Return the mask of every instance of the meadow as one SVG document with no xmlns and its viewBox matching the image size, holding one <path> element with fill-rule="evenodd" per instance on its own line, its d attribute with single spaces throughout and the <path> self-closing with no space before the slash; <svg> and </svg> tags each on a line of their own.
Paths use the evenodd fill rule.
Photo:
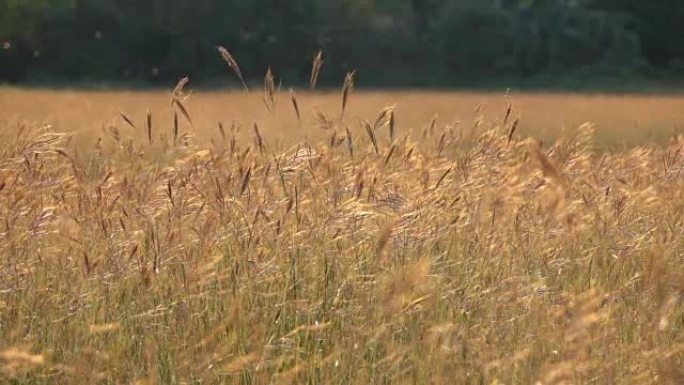
<svg viewBox="0 0 684 385">
<path fill-rule="evenodd" d="M 481 119 L 495 124 L 505 117 L 508 106 L 512 106 L 511 119 L 520 118 L 518 130 L 521 134 L 544 140 L 556 139 L 565 132 L 570 132 L 585 122 L 595 124 L 597 144 L 602 148 L 621 149 L 641 144 L 666 143 L 671 136 L 684 133 L 684 118 L 681 113 L 684 103 L 684 95 L 633 95 L 509 92 L 389 91 L 356 90 L 347 108 L 345 125 L 358 126 L 362 119 L 373 120 L 383 108 L 394 105 L 398 132 L 421 131 L 435 119 L 440 126 L 470 126 Z M 140 125 L 146 118 L 146 112 L 151 112 L 156 130 L 165 131 L 172 127 L 173 115 L 170 105 L 170 90 L 148 91 L 99 91 L 26 89 L 6 87 L 0 89 L 0 125 L 17 127 L 21 123 L 37 125 L 50 124 L 53 130 L 72 133 L 88 139 L 97 138 L 111 126 L 121 126 L 121 112 Z M 252 92 L 196 91 L 185 103 L 192 115 L 193 125 L 182 123 L 202 143 L 218 137 L 217 125 L 219 121 L 228 126 L 234 121 L 246 127 L 257 123 L 273 144 L 288 146 L 304 141 L 315 142 L 326 139 L 330 132 L 320 129 L 319 112 L 334 120 L 339 119 L 341 104 L 339 91 L 296 92 L 300 114 L 299 120 L 293 108 L 288 90 L 276 93 L 277 107 L 272 113 L 265 106 L 261 89 Z M 137 131 L 131 129 L 129 134 L 135 136 Z"/>
<path fill-rule="evenodd" d="M 350 83 L 343 92 L 278 92 L 267 84 L 266 91 L 188 93 L 181 85 L 173 92 L 101 92 L 0 89 L 0 380 L 12 384 L 679 384 L 684 380 L 684 138 L 681 134 L 681 97 L 594 95 L 352 91 Z"/>
</svg>

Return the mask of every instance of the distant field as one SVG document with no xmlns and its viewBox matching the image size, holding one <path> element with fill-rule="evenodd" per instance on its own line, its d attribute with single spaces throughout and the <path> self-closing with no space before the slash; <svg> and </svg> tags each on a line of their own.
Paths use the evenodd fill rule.
<svg viewBox="0 0 684 385">
<path fill-rule="evenodd" d="M 352 95 L 345 121 L 346 126 L 360 126 L 360 119 L 374 120 L 381 109 L 389 105 L 396 105 L 397 130 L 401 135 L 411 130 L 418 132 L 427 127 L 434 116 L 438 115 L 438 125 L 457 124 L 461 127 L 472 126 L 477 119 L 495 123 L 504 118 L 508 103 L 513 105 L 512 118 L 521 117 L 519 132 L 541 139 L 557 137 L 561 131 L 575 128 L 586 121 L 596 123 L 598 145 L 614 148 L 652 142 L 663 142 L 674 134 L 684 131 L 684 96 L 632 96 L 531 93 L 518 94 L 461 92 L 377 92 L 359 91 Z M 28 90 L 0 87 L 0 125 L 15 126 L 18 122 L 33 123 L 49 123 L 57 130 L 97 135 L 103 127 L 112 125 L 125 126 L 118 112 L 123 112 L 142 127 L 148 108 L 152 113 L 154 128 L 159 131 L 170 129 L 172 120 L 170 104 L 170 92 L 100 92 Z M 241 92 L 196 92 L 185 103 L 195 126 L 184 125 L 183 130 L 195 133 L 200 140 L 218 136 L 217 123 L 221 120 L 227 127 L 234 119 L 250 131 L 254 121 L 271 139 L 288 146 L 306 138 L 314 141 L 330 136 L 329 132 L 314 129 L 318 110 L 335 122 L 340 115 L 340 92 L 307 93 L 302 91 L 297 94 L 302 122 L 298 123 L 287 91 L 280 94 L 275 113 L 268 112 L 263 102 L 261 89 L 248 94 Z M 342 125 L 336 124 L 333 129 L 344 130 Z"/>
</svg>

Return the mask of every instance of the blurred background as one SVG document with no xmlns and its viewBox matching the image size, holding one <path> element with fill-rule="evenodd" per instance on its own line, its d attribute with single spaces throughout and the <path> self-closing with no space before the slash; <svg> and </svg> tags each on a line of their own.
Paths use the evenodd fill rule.
<svg viewBox="0 0 684 385">
<path fill-rule="evenodd" d="M 215 47 L 223 44 L 234 54 L 247 78 L 259 83 L 268 66 L 288 85 L 307 83 L 313 55 L 321 48 L 325 62 L 320 84 L 338 86 L 346 70 L 357 69 L 360 84 L 373 87 L 482 87 L 515 86 L 571 88 L 612 88 L 679 87 L 684 77 L 684 0 L 299 0 L 293 1 L 271 0 L 0 0 L 0 82 L 45 85 L 102 83 L 148 86 L 172 84 L 184 75 L 191 75 L 195 84 L 218 87 L 235 85 Z"/>
</svg>

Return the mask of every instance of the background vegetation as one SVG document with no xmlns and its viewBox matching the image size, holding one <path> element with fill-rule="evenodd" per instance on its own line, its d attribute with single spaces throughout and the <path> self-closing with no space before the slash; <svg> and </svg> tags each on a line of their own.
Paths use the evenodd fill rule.
<svg viewBox="0 0 684 385">
<path fill-rule="evenodd" d="M 684 3 L 674 0 L 643 2 L 620 0 L 302 0 L 294 2 L 271 0 L 0 0 L 0 81 L 25 82 L 113 80 L 122 81 L 167 82 L 191 73 L 195 80 L 215 80 L 225 69 L 215 53 L 216 44 L 227 45 L 241 63 L 248 77 L 261 77 L 269 64 L 288 82 L 300 81 L 308 76 L 312 54 L 322 48 L 326 55 L 326 70 L 322 75 L 321 82 L 337 81 L 347 69 L 358 69 L 365 85 L 443 85 L 451 82 L 476 81 L 503 77 L 516 79 L 567 76 L 615 77 L 662 74 L 670 76 L 682 67 L 684 24 L 678 22 L 684 15 Z"/>
</svg>

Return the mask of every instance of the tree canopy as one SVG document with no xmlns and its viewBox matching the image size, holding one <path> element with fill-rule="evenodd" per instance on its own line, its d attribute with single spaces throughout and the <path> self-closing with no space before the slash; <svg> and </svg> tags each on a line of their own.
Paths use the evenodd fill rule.
<svg viewBox="0 0 684 385">
<path fill-rule="evenodd" d="M 684 66 L 684 3 L 678 0 L 650 2 L 630 0 L 300 0 L 294 1 L 264 0 L 0 0 L 0 81 L 100 79 L 156 81 L 169 81 L 191 73 L 196 78 L 209 80 L 226 71 L 216 54 L 216 44 L 228 46 L 248 74 L 259 77 L 269 65 L 293 82 L 306 79 L 312 55 L 320 49 L 325 52 L 327 71 L 322 80 L 353 68 L 382 84 L 399 84 L 411 78 L 418 82 L 432 78 L 481 78 L 495 76 L 524 77 L 565 72 L 618 73 L 675 70 Z"/>
</svg>

